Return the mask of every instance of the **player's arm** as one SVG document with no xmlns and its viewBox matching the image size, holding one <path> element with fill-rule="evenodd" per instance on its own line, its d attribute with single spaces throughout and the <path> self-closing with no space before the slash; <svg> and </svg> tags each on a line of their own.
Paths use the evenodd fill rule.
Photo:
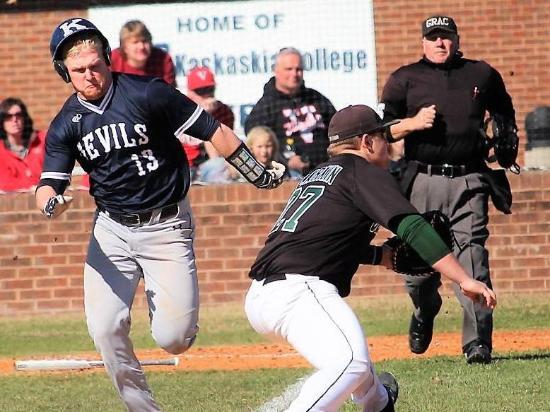
<svg viewBox="0 0 550 412">
<path fill-rule="evenodd" d="M 272 162 L 271 167 L 267 169 L 258 162 L 246 146 L 235 134 L 231 129 L 219 122 L 197 104 L 174 88 L 168 86 L 163 82 L 154 80 L 147 84 L 146 93 L 149 106 L 153 114 L 162 119 L 166 119 L 168 126 L 172 128 L 176 137 L 184 133 L 204 141 L 211 142 L 215 150 L 240 172 L 249 182 L 260 188 L 270 189 L 279 186 L 282 182 L 284 174 L 286 170 L 285 166 L 276 162 Z"/>
<path fill-rule="evenodd" d="M 55 218 L 65 211 L 69 206 L 73 199 L 71 196 L 66 196 L 61 194 L 57 194 L 54 188 L 48 185 L 37 187 L 35 194 L 36 206 L 47 218 Z"/>
<path fill-rule="evenodd" d="M 389 225 L 391 230 L 401 239 L 412 247 L 418 254 L 423 259 L 437 271 L 445 277 L 459 285 L 463 293 L 472 300 L 476 300 L 479 297 L 483 297 L 486 306 L 493 308 L 496 306 L 496 297 L 494 292 L 483 283 L 471 278 L 462 267 L 438 234 L 428 222 L 420 214 L 409 214 L 409 215 L 397 217 L 391 220 Z"/>
<path fill-rule="evenodd" d="M 434 104 L 427 107 L 420 108 L 414 116 L 406 117 L 407 111 L 407 100 L 406 102 L 407 91 L 403 81 L 399 75 L 394 73 L 390 77 L 384 87 L 381 100 L 384 106 L 384 122 L 387 122 L 398 119 L 402 121 L 390 127 L 387 133 L 387 137 L 390 142 L 398 141 L 402 139 L 412 132 L 432 128 L 436 114 L 436 108 Z"/>
<path fill-rule="evenodd" d="M 276 187 L 281 184 L 286 170 L 285 166 L 277 162 L 273 161 L 270 168 L 266 168 L 258 162 L 248 148 L 235 134 L 230 128 L 220 123 L 210 140 L 213 146 L 216 150 L 222 156 L 250 182 L 259 188 L 271 189 Z"/>
<path fill-rule="evenodd" d="M 65 133 L 58 133 L 63 129 L 58 126 L 59 122 L 54 121 L 49 129 L 46 139 L 44 162 L 40 180 L 35 191 L 35 200 L 37 208 L 48 218 L 53 218 L 58 216 L 68 208 L 73 197 L 62 195 L 70 182 L 71 172 L 75 164 L 75 160 L 69 147 L 64 142 L 60 135 Z"/>
</svg>

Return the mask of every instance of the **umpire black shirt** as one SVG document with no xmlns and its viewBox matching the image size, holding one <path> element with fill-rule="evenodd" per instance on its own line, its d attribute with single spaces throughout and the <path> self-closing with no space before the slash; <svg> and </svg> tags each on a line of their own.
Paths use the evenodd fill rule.
<svg viewBox="0 0 550 412">
<path fill-rule="evenodd" d="M 437 113 L 433 127 L 425 130 L 412 132 L 405 140 L 405 152 L 407 160 L 415 160 L 430 164 L 478 165 L 483 162 L 484 152 L 479 130 L 483 125 L 485 114 L 487 110 L 492 114 L 497 113 L 515 122 L 515 114 L 511 98 L 507 92 L 502 78 L 498 71 L 485 62 L 465 59 L 459 54 L 444 64 L 435 64 L 424 58 L 417 62 L 400 68 L 392 73 L 384 88 L 381 101 L 384 105 L 384 122 L 392 120 L 413 117 L 422 108 L 435 104 Z"/>
</svg>

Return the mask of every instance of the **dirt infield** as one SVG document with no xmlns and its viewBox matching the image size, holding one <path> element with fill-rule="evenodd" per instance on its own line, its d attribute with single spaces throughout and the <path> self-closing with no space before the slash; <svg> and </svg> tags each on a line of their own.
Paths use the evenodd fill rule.
<svg viewBox="0 0 550 412">
<path fill-rule="evenodd" d="M 199 371 L 210 370 L 246 370 L 264 368 L 294 368 L 309 367 L 308 363 L 288 345 L 269 344 L 257 345 L 202 347 L 193 348 L 180 357 L 178 366 L 147 367 L 146 369 Z M 379 336 L 368 338 L 368 343 L 373 361 L 392 359 L 407 359 L 429 357 L 444 355 L 456 356 L 460 355 L 460 336 L 455 333 L 441 333 L 435 335 L 429 350 L 424 355 L 412 355 L 408 349 L 407 336 Z M 493 338 L 494 351 L 498 353 L 515 352 L 521 352 L 539 349 L 545 350 L 550 348 L 550 329 L 537 330 L 511 331 L 495 332 Z M 0 375 L 38 373 L 36 372 L 15 372 L 15 359 L 0 359 Z M 143 350 L 137 352 L 138 358 L 142 360 L 147 359 L 170 358 L 168 354 L 161 350 Z M 98 359 L 97 353 L 79 353 L 58 357 L 65 359 Z M 40 359 L 44 357 L 34 356 L 24 359 Z"/>
</svg>

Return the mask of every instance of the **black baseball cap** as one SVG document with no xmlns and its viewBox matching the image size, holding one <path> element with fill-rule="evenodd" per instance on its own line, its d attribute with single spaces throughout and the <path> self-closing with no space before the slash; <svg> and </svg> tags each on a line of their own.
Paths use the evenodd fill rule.
<svg viewBox="0 0 550 412">
<path fill-rule="evenodd" d="M 443 31 L 455 34 L 458 34 L 458 30 L 456 24 L 452 18 L 447 16 L 439 15 L 428 17 L 422 24 L 422 35 L 423 37 L 436 30 Z"/>
<path fill-rule="evenodd" d="M 333 143 L 350 138 L 364 134 L 369 134 L 382 131 L 394 124 L 399 123 L 399 119 L 384 123 L 378 114 L 371 108 L 365 105 L 351 105 L 335 113 L 330 122 L 328 129 L 328 134 L 329 142 Z"/>
</svg>

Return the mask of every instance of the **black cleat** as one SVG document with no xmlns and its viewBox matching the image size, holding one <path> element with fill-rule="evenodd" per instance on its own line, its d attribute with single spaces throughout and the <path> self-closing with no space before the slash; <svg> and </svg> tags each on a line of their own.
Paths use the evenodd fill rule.
<svg viewBox="0 0 550 412">
<path fill-rule="evenodd" d="M 471 345 L 465 354 L 467 363 L 470 364 L 476 363 L 481 364 L 486 364 L 491 363 L 492 359 L 490 350 L 488 346 L 482 343 L 475 343 Z"/>
<path fill-rule="evenodd" d="M 432 340 L 433 332 L 433 318 L 431 322 L 422 322 L 416 319 L 413 313 L 410 321 L 409 330 L 409 345 L 411 352 L 417 354 L 421 354 L 425 352 L 428 348 Z"/>
<path fill-rule="evenodd" d="M 379 412 L 395 412 L 394 406 L 397 400 L 399 391 L 399 387 L 398 383 L 393 374 L 387 372 L 383 372 L 378 376 L 379 380 L 388 392 L 388 403 L 384 409 Z"/>
</svg>

